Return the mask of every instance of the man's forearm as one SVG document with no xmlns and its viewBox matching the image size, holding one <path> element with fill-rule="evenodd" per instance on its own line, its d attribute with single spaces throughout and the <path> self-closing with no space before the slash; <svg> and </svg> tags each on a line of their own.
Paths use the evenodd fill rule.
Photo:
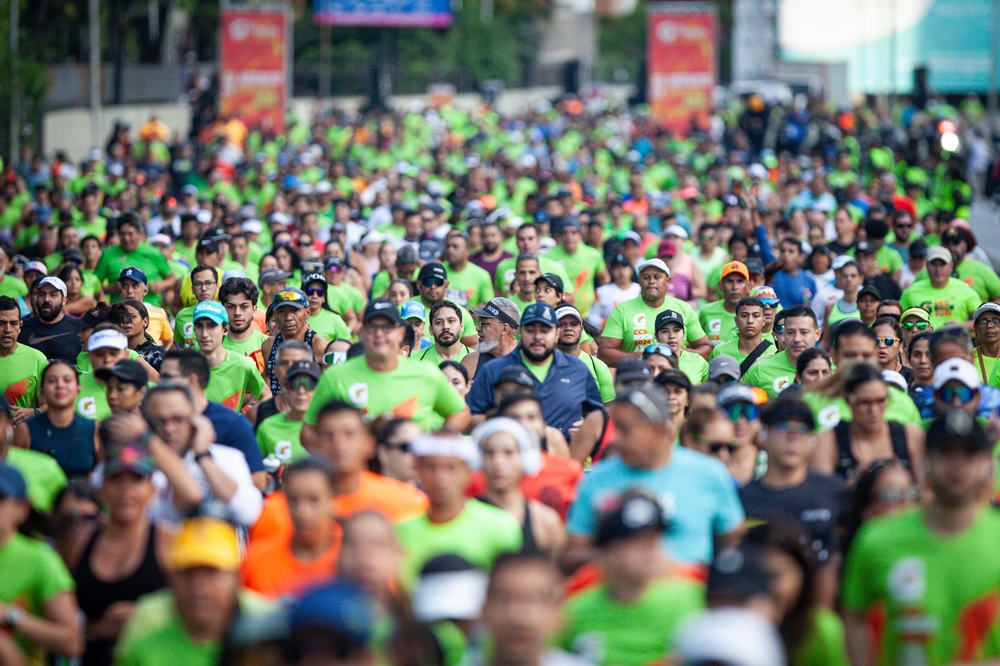
<svg viewBox="0 0 1000 666">
<path fill-rule="evenodd" d="M 603 432 L 604 426 L 604 412 L 595 409 L 584 417 L 584 422 L 579 431 L 570 443 L 571 456 L 582 463 L 591 455 Z"/>
</svg>

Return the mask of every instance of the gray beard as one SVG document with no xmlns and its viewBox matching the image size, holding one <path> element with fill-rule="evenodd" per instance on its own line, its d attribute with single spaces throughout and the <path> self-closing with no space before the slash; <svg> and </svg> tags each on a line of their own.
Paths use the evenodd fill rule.
<svg viewBox="0 0 1000 666">
<path fill-rule="evenodd" d="M 481 353 L 489 353 L 499 345 L 499 339 L 492 341 L 479 341 L 476 346 L 476 350 Z"/>
</svg>

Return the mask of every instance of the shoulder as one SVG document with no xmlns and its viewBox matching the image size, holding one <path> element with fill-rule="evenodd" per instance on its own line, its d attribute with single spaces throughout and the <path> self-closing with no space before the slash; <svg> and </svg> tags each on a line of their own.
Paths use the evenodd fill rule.
<svg viewBox="0 0 1000 666">
<path fill-rule="evenodd" d="M 173 596 L 169 589 L 165 588 L 140 598 L 120 640 L 119 650 L 167 627 L 176 618 Z"/>
</svg>

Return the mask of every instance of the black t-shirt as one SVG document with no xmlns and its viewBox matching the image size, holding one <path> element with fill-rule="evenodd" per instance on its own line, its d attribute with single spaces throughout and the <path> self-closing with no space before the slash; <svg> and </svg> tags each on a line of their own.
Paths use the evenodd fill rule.
<svg viewBox="0 0 1000 666">
<path fill-rule="evenodd" d="M 834 253 L 838 255 L 845 255 L 856 246 L 856 242 L 846 245 L 842 244 L 835 240 L 834 241 L 828 242 L 826 246 Z"/>
<path fill-rule="evenodd" d="M 864 286 L 873 286 L 878 290 L 883 300 L 897 300 L 901 297 L 902 291 L 899 285 L 888 274 L 881 273 L 871 278 L 864 279 Z"/>
<path fill-rule="evenodd" d="M 78 356 L 81 351 L 81 344 L 79 338 L 79 332 L 84 326 L 81 319 L 65 316 L 58 322 L 53 324 L 43 323 L 38 316 L 33 316 L 23 320 L 18 342 L 37 349 L 49 359 L 62 359 L 75 364 Z"/>
<path fill-rule="evenodd" d="M 792 517 L 800 521 L 813 540 L 812 545 L 820 565 L 826 564 L 839 547 L 836 530 L 841 514 L 846 506 L 847 496 L 846 486 L 841 479 L 809 471 L 806 480 L 797 487 L 778 490 L 767 489 L 759 480 L 752 482 L 738 491 L 748 520 L 766 520 Z"/>
</svg>

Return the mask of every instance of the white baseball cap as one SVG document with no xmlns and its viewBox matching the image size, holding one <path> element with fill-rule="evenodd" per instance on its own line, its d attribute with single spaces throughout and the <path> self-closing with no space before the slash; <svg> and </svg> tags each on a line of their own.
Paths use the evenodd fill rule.
<svg viewBox="0 0 1000 666">
<path fill-rule="evenodd" d="M 752 611 L 740 608 L 718 608 L 702 613 L 681 627 L 674 645 L 676 654 L 686 663 L 698 663 L 705 662 L 725 664 L 732 666 L 784 666 L 787 662 L 785 652 L 776 630 L 764 617 Z"/>
<path fill-rule="evenodd" d="M 663 235 L 664 237 L 669 236 L 676 236 L 685 240 L 689 238 L 689 233 L 681 226 L 677 224 L 671 224 L 664 230 Z"/>
<path fill-rule="evenodd" d="M 170 236 L 166 234 L 162 233 L 158 233 L 153 235 L 149 240 L 150 244 L 157 246 L 161 246 L 165 247 L 170 246 L 173 242 Z"/>
<path fill-rule="evenodd" d="M 57 277 L 48 276 L 39 281 L 38 286 L 49 285 L 55 288 L 62 293 L 65 298 L 68 292 L 64 281 Z"/>
<path fill-rule="evenodd" d="M 639 263 L 636 269 L 636 275 L 640 274 L 645 268 L 652 267 L 656 268 L 664 272 L 669 278 L 671 274 L 669 269 L 664 262 L 664 261 L 658 258 L 653 258 Z"/>
<path fill-rule="evenodd" d="M 204 224 L 209 224 L 212 220 L 212 213 L 207 209 L 200 209 L 196 214 L 196 218 L 199 223 Z"/>
<path fill-rule="evenodd" d="M 933 387 L 936 391 L 950 381 L 955 380 L 970 388 L 979 389 L 981 385 L 981 380 L 978 372 L 970 362 L 961 358 L 953 358 L 945 361 L 936 367 L 933 374 Z"/>
<path fill-rule="evenodd" d="M 263 232 L 263 225 L 258 219 L 246 219 L 241 226 L 241 230 L 246 233 L 256 233 L 258 234 Z"/>
<path fill-rule="evenodd" d="M 941 260 L 947 263 L 953 263 L 953 258 L 951 252 L 947 249 L 941 246 L 936 246 L 929 249 L 927 256 L 927 262 L 928 264 L 936 260 Z"/>
<path fill-rule="evenodd" d="M 980 316 L 988 312 L 992 312 L 996 314 L 1000 315 L 1000 305 L 992 302 L 987 302 L 978 307 L 974 313 L 973 317 L 973 321 L 978 320 Z"/>
<path fill-rule="evenodd" d="M 126 349 L 128 342 L 126 336 L 118 330 L 106 329 L 97 332 L 91 335 L 88 340 L 87 351 L 93 351 L 103 348 L 110 348 L 122 350 Z"/>
<path fill-rule="evenodd" d="M 857 263 L 855 259 L 848 255 L 839 255 L 834 258 L 831 264 L 831 268 L 836 271 L 841 269 L 848 265 L 854 264 L 853 265 L 857 266 Z"/>
<path fill-rule="evenodd" d="M 410 445 L 411 453 L 416 457 L 425 457 L 436 456 L 457 458 L 467 463 L 471 469 L 478 469 L 481 460 L 478 447 L 469 436 L 458 436 L 454 437 L 444 436 L 425 435 L 415 439 Z"/>
</svg>

